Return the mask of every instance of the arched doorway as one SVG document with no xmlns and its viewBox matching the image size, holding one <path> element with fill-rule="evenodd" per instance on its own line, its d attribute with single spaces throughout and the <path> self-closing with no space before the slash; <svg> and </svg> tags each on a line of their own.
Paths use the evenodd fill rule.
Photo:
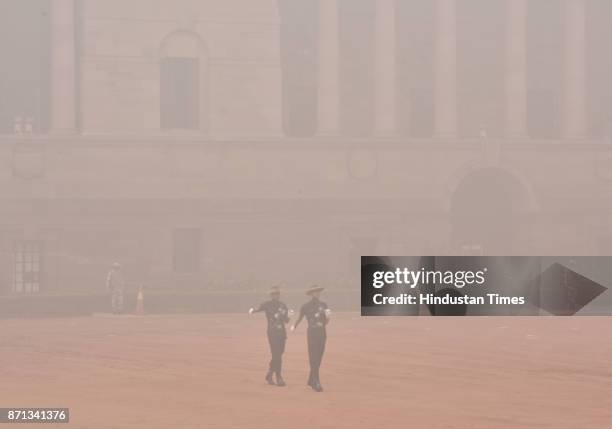
<svg viewBox="0 0 612 429">
<path fill-rule="evenodd" d="M 534 205 L 531 197 L 525 186 L 511 173 L 503 169 L 491 167 L 474 170 L 461 180 L 455 189 L 451 199 L 451 239 L 454 252 L 461 254 L 472 255 L 486 254 L 491 255 L 502 255 L 521 254 L 525 253 L 523 246 L 528 227 L 527 218 Z"/>
</svg>

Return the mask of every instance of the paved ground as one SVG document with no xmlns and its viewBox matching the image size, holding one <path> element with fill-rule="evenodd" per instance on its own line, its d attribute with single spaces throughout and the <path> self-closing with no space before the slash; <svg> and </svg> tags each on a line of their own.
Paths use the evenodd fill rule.
<svg viewBox="0 0 612 429">
<path fill-rule="evenodd" d="M 329 341 L 322 372 L 325 393 L 317 394 L 305 387 L 307 368 L 304 327 L 290 335 L 286 357 L 287 388 L 265 386 L 263 378 L 268 356 L 263 317 L 236 315 L 171 316 L 165 317 L 101 317 L 42 320 L 0 320 L 0 406 L 40 407 L 45 406 L 71 407 L 72 423 L 67 427 L 87 429 L 132 428 L 191 428 L 342 429 L 399 427 L 488 429 L 495 428 L 562 428 L 573 429 L 612 428 L 612 320 L 604 318 L 363 318 L 349 314 L 335 314 L 329 329 Z"/>
</svg>

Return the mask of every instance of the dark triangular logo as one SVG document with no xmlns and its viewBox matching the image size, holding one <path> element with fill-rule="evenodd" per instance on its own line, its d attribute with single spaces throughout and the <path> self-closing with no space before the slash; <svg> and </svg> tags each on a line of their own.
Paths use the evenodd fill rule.
<svg viewBox="0 0 612 429">
<path fill-rule="evenodd" d="M 570 316 L 575 314 L 600 295 L 607 290 L 607 288 L 558 263 L 555 263 L 535 278 L 531 284 L 530 302 L 540 308 L 552 314 L 559 316 Z"/>
</svg>

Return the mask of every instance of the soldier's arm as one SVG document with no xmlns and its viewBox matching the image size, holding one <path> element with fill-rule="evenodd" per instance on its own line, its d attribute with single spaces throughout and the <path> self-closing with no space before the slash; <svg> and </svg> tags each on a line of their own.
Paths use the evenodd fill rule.
<svg viewBox="0 0 612 429">
<path fill-rule="evenodd" d="M 264 311 L 265 303 L 263 303 L 259 305 L 260 306 L 256 308 L 252 308 L 249 310 L 249 314 L 253 314 L 258 313 Z"/>
<path fill-rule="evenodd" d="M 326 303 L 324 312 L 325 318 L 325 323 L 326 325 L 330 322 L 331 308 L 330 310 Z"/>
</svg>

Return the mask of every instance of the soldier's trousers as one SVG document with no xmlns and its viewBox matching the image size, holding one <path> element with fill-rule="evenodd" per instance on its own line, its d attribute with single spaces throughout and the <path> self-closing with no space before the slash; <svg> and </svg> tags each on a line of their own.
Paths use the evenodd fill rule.
<svg viewBox="0 0 612 429">
<path fill-rule="evenodd" d="M 276 375 L 281 375 L 282 369 L 282 356 L 285 350 L 286 340 L 286 334 L 273 332 L 268 332 L 268 339 L 272 358 L 269 364 L 269 372 L 278 374 Z"/>
<path fill-rule="evenodd" d="M 319 383 L 319 371 L 325 349 L 326 341 L 326 332 L 325 328 L 308 328 L 307 333 L 307 340 L 309 356 L 310 369 L 310 373 L 308 381 L 308 384 L 311 385 L 315 383 Z"/>
<path fill-rule="evenodd" d="M 113 313 L 120 313 L 123 311 L 124 303 L 124 293 L 123 289 L 119 288 L 116 288 L 112 290 L 111 295 L 111 305 Z"/>
</svg>

